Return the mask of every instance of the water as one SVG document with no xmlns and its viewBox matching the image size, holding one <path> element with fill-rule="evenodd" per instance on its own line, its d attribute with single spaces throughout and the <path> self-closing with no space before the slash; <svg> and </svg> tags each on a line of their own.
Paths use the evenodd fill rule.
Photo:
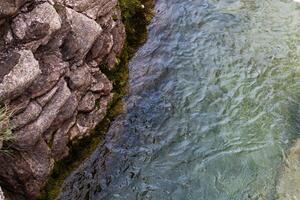
<svg viewBox="0 0 300 200">
<path fill-rule="evenodd" d="M 82 183 L 77 182 L 78 188 L 84 184 L 91 183 L 88 188 L 89 199 L 130 200 L 267 200 L 299 198 L 300 174 L 298 165 L 299 151 L 289 150 L 294 144 L 300 133 L 300 5 L 290 0 L 158 0 L 156 7 L 157 14 L 149 28 L 149 39 L 132 61 L 130 67 L 130 84 L 129 93 L 126 99 L 126 112 L 112 126 L 103 147 L 96 151 L 85 166 L 85 173 L 92 174 L 83 176 L 82 171 L 76 172 Z"/>
</svg>

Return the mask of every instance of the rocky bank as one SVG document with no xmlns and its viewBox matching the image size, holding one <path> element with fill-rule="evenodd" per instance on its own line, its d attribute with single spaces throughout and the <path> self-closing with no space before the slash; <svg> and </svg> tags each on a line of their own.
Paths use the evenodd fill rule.
<svg viewBox="0 0 300 200">
<path fill-rule="evenodd" d="M 112 94 L 113 84 L 100 69 L 99 65 L 106 66 L 107 70 L 113 70 L 115 64 L 119 62 L 118 58 L 123 48 L 125 40 L 125 30 L 117 0 L 0 0 L 0 102 L 14 112 L 11 118 L 11 128 L 13 132 L 14 141 L 4 143 L 4 148 L 8 148 L 10 153 L 0 153 L 0 185 L 9 195 L 11 199 L 35 199 L 39 197 L 40 193 L 53 169 L 55 162 L 65 158 L 69 152 L 68 144 L 83 137 L 87 137 L 94 128 L 106 115 L 108 106 L 112 100 Z"/>
</svg>

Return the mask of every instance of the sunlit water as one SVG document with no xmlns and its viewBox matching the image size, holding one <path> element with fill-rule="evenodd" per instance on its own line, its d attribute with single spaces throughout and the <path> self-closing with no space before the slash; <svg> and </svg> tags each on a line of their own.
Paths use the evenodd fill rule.
<svg viewBox="0 0 300 200">
<path fill-rule="evenodd" d="M 149 39 L 132 61 L 130 67 L 130 81 L 129 94 L 125 101 L 127 108 L 125 113 L 111 128 L 104 147 L 108 153 L 100 155 L 98 150 L 86 170 L 98 165 L 95 160 L 103 157 L 95 176 L 84 178 L 91 179 L 90 199 L 143 200 L 269 200 L 281 199 L 285 200 L 300 199 L 300 173 L 297 161 L 300 150 L 289 150 L 294 144 L 300 133 L 300 5 L 290 0 L 158 0 L 156 7 L 157 14 L 149 28 Z"/>
</svg>

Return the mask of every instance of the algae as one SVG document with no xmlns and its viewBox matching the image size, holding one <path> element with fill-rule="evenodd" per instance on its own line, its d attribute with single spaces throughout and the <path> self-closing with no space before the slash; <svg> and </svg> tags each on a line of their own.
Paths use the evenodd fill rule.
<svg viewBox="0 0 300 200">
<path fill-rule="evenodd" d="M 113 82 L 113 92 L 114 94 L 112 102 L 109 106 L 108 113 L 102 121 L 91 134 L 90 137 L 81 139 L 75 143 L 69 144 L 70 152 L 68 157 L 55 163 L 55 167 L 44 188 L 40 199 L 45 200 L 51 200 L 56 198 L 65 179 L 73 171 L 94 151 L 104 138 L 105 134 L 108 130 L 111 122 L 120 114 L 123 112 L 123 104 L 122 99 L 126 93 L 128 80 L 128 63 L 129 61 L 137 50 L 147 39 L 147 26 L 150 22 L 154 14 L 153 10 L 154 4 L 154 0 L 119 0 L 119 4 L 122 14 L 122 20 L 125 26 L 126 32 L 126 41 L 122 52 L 118 59 L 117 65 L 113 70 L 109 70 L 105 65 L 100 66 L 100 68 L 105 75 Z"/>
</svg>

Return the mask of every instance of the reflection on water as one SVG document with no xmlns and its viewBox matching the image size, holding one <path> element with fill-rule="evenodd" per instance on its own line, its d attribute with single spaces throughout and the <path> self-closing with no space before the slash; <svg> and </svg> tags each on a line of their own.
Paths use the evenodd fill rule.
<svg viewBox="0 0 300 200">
<path fill-rule="evenodd" d="M 105 143 L 76 174 L 78 180 L 74 187 L 81 189 L 68 191 L 80 194 L 83 193 L 91 199 L 184 200 L 269 200 L 295 198 L 300 199 L 297 187 L 292 182 L 298 182 L 300 172 L 288 166 L 294 166 L 294 149 L 285 160 L 284 156 L 299 136 L 300 126 L 300 6 L 291 0 L 157 0 L 157 15 L 150 27 L 149 40 L 140 50 L 131 63 L 130 70 L 130 89 L 126 102 L 126 113 L 117 120 L 111 128 Z"/>
</svg>

